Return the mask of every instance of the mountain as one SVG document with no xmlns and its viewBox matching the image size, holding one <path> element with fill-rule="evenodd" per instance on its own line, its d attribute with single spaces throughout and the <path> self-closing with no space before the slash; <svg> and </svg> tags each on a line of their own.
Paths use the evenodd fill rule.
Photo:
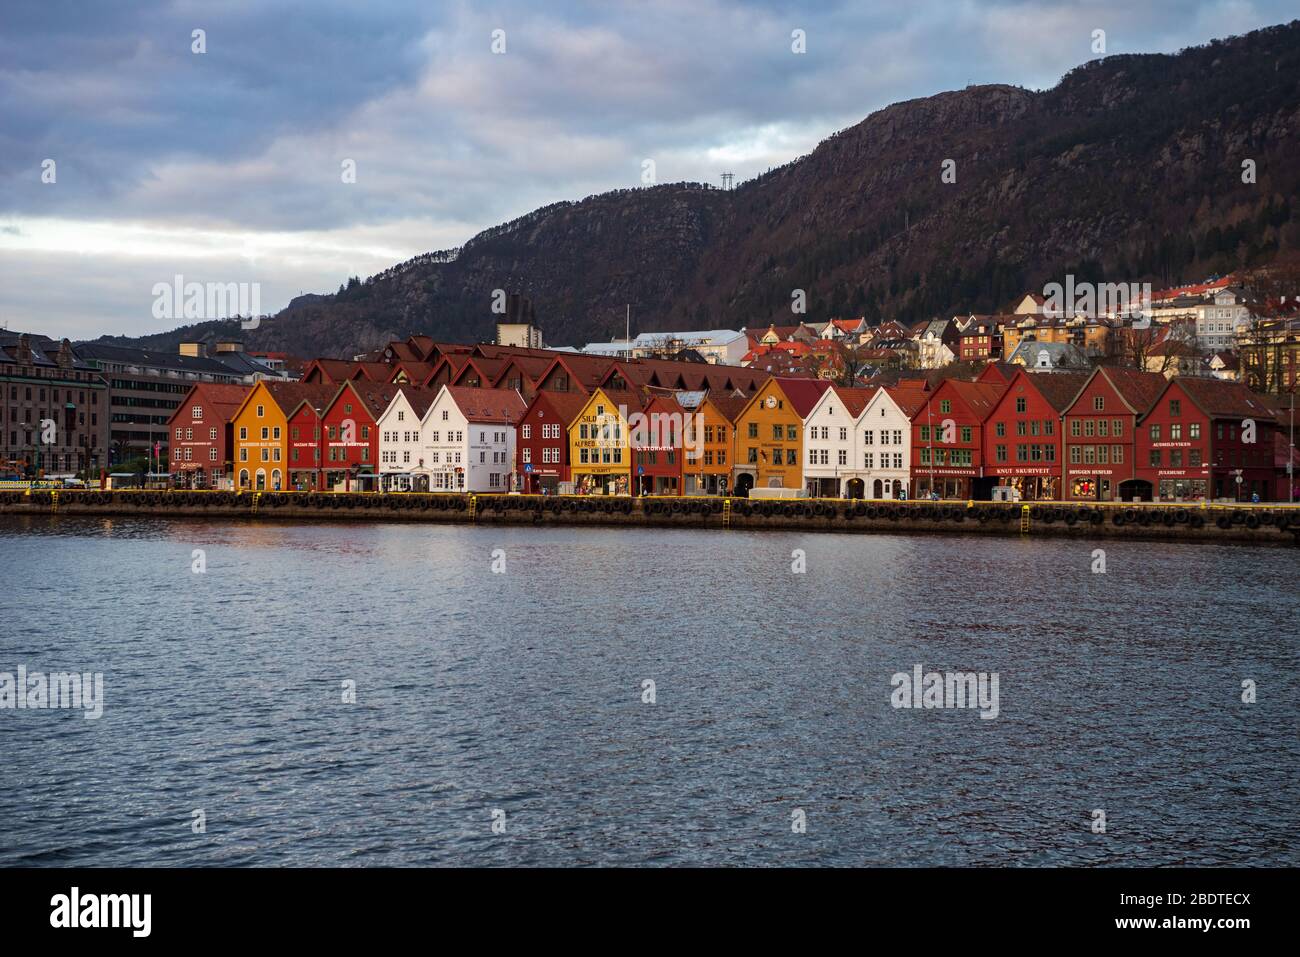
<svg viewBox="0 0 1300 957">
<path fill-rule="evenodd" d="M 1300 21 L 1169 55 L 1124 55 L 1088 62 L 1042 93 L 1009 86 L 978 86 L 889 106 L 827 139 L 808 155 L 728 191 L 688 183 L 622 190 L 546 207 L 475 236 L 458 250 L 426 254 L 328 295 L 303 296 L 244 336 L 250 347 L 310 354 L 350 355 L 416 332 L 459 341 L 491 340 L 495 318 L 490 309 L 494 289 L 530 296 L 549 343 L 577 345 L 623 333 L 624 303 L 632 303 L 634 331 L 791 324 L 792 290 L 806 292 L 807 319 L 866 314 L 870 320 L 998 311 L 1026 291 L 1073 273 L 1077 281 L 1149 281 L 1161 286 L 1266 263 L 1300 249 L 1300 162 Z M 180 331 L 133 341 L 157 347 L 174 347 Z M 1245 162 L 1253 161 L 1253 182 L 1246 182 Z M 944 167 L 955 171 L 955 182 L 943 182 Z"/>
</svg>

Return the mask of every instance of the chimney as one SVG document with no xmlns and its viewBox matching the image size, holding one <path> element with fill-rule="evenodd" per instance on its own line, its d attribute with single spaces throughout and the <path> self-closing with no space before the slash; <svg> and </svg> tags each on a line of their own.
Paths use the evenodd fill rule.
<svg viewBox="0 0 1300 957">
<path fill-rule="evenodd" d="M 57 365 L 64 369 L 69 369 L 73 367 L 75 359 L 69 339 L 64 338 L 61 342 L 59 350 L 56 359 Z"/>
<path fill-rule="evenodd" d="M 18 336 L 17 353 L 17 360 L 20 365 L 27 365 L 31 364 L 31 346 L 30 335 L 23 333 Z"/>
</svg>

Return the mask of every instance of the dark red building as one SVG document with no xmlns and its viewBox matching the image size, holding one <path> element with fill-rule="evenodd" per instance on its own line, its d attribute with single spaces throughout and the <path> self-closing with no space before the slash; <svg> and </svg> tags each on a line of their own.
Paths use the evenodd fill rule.
<svg viewBox="0 0 1300 957">
<path fill-rule="evenodd" d="M 1160 501 L 1214 499 L 1249 502 L 1255 494 L 1263 501 L 1270 501 L 1275 491 L 1274 463 L 1276 418 L 1268 401 L 1238 382 L 1190 376 L 1173 377 L 1140 422 L 1137 438 L 1137 481 L 1149 484 L 1152 495 Z"/>
<path fill-rule="evenodd" d="M 1065 497 L 1067 501 L 1114 501 L 1139 497 L 1151 489 L 1133 485 L 1139 463 L 1135 445 L 1138 419 L 1151 407 L 1168 382 L 1162 374 L 1133 369 L 1101 366 L 1094 371 L 1064 414 Z"/>
<path fill-rule="evenodd" d="M 200 383 L 194 385 L 168 421 L 171 460 L 170 469 L 176 487 L 201 489 L 206 488 L 223 489 L 228 487 L 233 473 L 233 447 L 232 420 L 249 392 L 250 386 L 232 384 Z"/>
<path fill-rule="evenodd" d="M 516 473 L 522 477 L 522 491 L 528 494 L 557 493 L 559 483 L 572 481 L 570 469 L 568 430 L 588 401 L 588 395 L 580 391 L 564 392 L 538 391 L 532 399 L 519 422 L 516 443 Z"/>
<path fill-rule="evenodd" d="M 321 418 L 323 436 L 321 445 L 323 482 L 324 489 L 339 487 L 346 491 L 373 490 L 378 471 L 379 451 L 379 436 L 376 423 L 402 386 L 353 378 L 343 383 L 337 394 L 324 411 Z"/>
<path fill-rule="evenodd" d="M 1014 375 L 984 425 L 985 477 L 995 477 L 998 486 L 1011 488 L 1020 500 L 1060 500 L 1062 488 L 1062 440 L 1061 417 L 1090 377 L 1086 372 L 1028 372 L 1020 368 Z"/>
<path fill-rule="evenodd" d="M 629 440 L 632 459 L 633 488 L 638 495 L 681 495 L 683 491 L 683 467 L 685 452 L 683 445 L 687 420 L 691 413 L 680 405 L 673 396 L 657 395 L 647 403 L 642 413 L 645 417 L 643 425 L 638 429 L 635 422 L 629 423 Z"/>
<path fill-rule="evenodd" d="M 947 379 L 937 386 L 912 422 L 912 484 L 914 497 L 928 497 L 932 488 L 944 499 L 989 499 L 995 479 L 984 477 L 983 425 L 1006 389 L 1003 385 Z"/>
<path fill-rule="evenodd" d="M 317 407 L 317 400 L 305 398 L 299 401 L 298 405 L 287 411 L 288 441 L 287 445 L 288 465 L 288 489 L 305 491 L 314 490 L 323 487 L 321 483 L 321 409 Z"/>
</svg>

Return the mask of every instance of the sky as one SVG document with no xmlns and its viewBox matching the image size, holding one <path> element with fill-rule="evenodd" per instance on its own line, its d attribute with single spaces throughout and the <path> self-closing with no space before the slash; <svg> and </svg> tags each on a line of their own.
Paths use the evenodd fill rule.
<svg viewBox="0 0 1300 957">
<path fill-rule="evenodd" d="M 63 338 L 149 334 L 184 324 L 161 285 L 255 283 L 262 313 L 274 313 L 300 292 L 331 293 L 351 275 L 365 277 L 420 253 L 458 246 L 475 233 L 546 204 L 642 184 L 651 160 L 655 182 L 745 180 L 807 153 L 823 138 L 892 103 L 985 82 L 1048 89 L 1073 67 L 1097 57 L 1095 31 L 1104 31 L 1105 54 L 1175 51 L 1294 18 L 1294 0 L 1154 0 L 1111 2 L 951 0 L 784 4 L 729 0 L 414 2 L 383 0 L 93 2 L 5 0 L 0 6 L 0 327 Z"/>
</svg>

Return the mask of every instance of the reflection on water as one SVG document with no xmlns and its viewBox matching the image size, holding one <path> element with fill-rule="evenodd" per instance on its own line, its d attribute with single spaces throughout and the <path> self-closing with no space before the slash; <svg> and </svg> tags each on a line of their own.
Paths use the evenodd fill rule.
<svg viewBox="0 0 1300 957">
<path fill-rule="evenodd" d="M 1242 546 L 670 530 L 499 528 L 397 524 L 305 524 L 39 517 L 1 520 L 0 669 L 103 671 L 106 698 L 101 720 L 54 710 L 0 710 L 6 781 L 0 795 L 0 864 L 874 864 L 1297 865 L 1297 640 L 1300 552 Z M 890 677 L 917 664 L 927 669 L 1000 673 L 1000 717 L 988 722 L 975 711 L 893 710 Z M 1108 574 L 1091 574 L 1093 547 L 1106 548 Z M 1108 834 L 1091 834 L 1091 811 L 1105 809 Z M 1241 703 L 1242 679 L 1258 683 L 1258 703 Z M 791 573 L 792 550 L 806 551 L 807 573 Z M 205 811 L 207 833 L 191 833 L 192 810 Z M 791 832 L 793 810 L 807 813 L 807 833 Z M 506 835 L 491 832 L 494 809 L 506 812 Z M 191 572 L 194 549 L 205 553 L 206 574 Z M 493 549 L 504 550 L 505 573 L 492 573 Z M 343 681 L 355 681 L 356 703 L 343 703 Z M 655 681 L 655 703 L 642 702 L 644 680 Z"/>
</svg>

